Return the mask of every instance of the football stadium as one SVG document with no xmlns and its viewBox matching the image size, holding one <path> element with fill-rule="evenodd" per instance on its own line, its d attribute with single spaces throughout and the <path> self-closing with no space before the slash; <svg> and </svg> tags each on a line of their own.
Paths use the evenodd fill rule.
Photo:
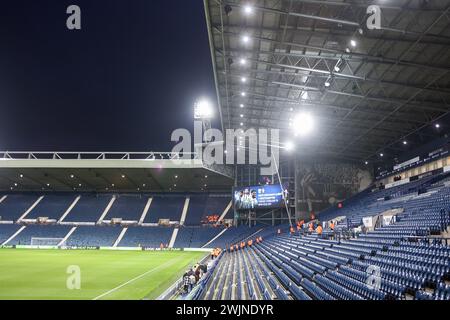
<svg viewBox="0 0 450 320">
<path fill-rule="evenodd" d="M 28 27 L 13 26 L 15 8 L 4 6 L 7 28 L 1 28 L 7 40 L 1 47 L 0 105 L 5 118 L 0 120 L 0 230 L 0 300 L 175 300 L 187 303 L 200 300 L 450 300 L 450 0 L 331 0 L 197 0 L 176 2 L 183 6 L 170 21 L 160 11 L 170 8 L 161 1 L 111 2 L 118 17 L 119 28 L 143 33 L 138 37 L 127 31 L 115 36 L 112 28 L 92 18 L 103 10 L 90 2 L 48 5 L 46 16 L 48 28 L 60 28 L 57 34 L 78 46 L 89 39 L 89 47 L 64 51 L 57 57 L 43 58 L 43 49 L 61 45 L 42 40 L 56 34 L 30 29 L 33 6 L 24 19 Z M 184 101 L 181 87 L 192 86 L 199 66 L 206 70 L 208 90 L 189 93 L 192 99 Z M 166 96 L 169 105 L 141 106 L 133 121 L 129 120 L 140 95 Z M 82 74 L 86 82 L 62 90 L 65 80 L 58 76 L 69 70 Z M 78 97 L 84 109 L 56 109 Z M 153 50 L 165 61 L 144 57 Z M 101 47 L 118 36 L 114 49 Z M 158 80 L 143 84 L 144 74 Z M 149 118 L 152 125 L 144 125 L 139 118 Z M 194 19 L 200 28 L 188 27 Z M 33 34 L 21 42 L 26 31 Z M 107 28 L 112 35 L 99 35 Z M 162 127 L 170 133 L 159 134 Z"/>
</svg>

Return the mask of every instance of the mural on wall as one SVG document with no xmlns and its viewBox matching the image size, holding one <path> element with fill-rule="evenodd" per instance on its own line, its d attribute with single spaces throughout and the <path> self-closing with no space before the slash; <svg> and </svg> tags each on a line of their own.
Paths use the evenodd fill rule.
<svg viewBox="0 0 450 320">
<path fill-rule="evenodd" d="M 372 175 L 368 169 L 352 164 L 345 164 L 315 163 L 313 164 L 299 163 L 296 170 L 297 202 L 298 200 L 297 209 L 304 215 L 319 212 L 346 199 L 355 194 L 365 189 L 372 183 L 373 179 Z"/>
</svg>

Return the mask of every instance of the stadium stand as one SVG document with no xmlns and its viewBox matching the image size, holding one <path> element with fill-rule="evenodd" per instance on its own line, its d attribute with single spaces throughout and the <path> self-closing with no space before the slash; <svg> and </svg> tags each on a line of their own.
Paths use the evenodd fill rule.
<svg viewBox="0 0 450 320">
<path fill-rule="evenodd" d="M 45 195 L 42 199 L 24 218 L 29 219 L 36 219 L 40 217 L 47 217 L 50 219 L 54 219 L 58 220 L 64 213 L 65 211 L 71 204 L 75 200 L 75 196 L 72 194 L 68 195 L 62 194 L 51 194 L 49 195 Z"/>
<path fill-rule="evenodd" d="M 67 246 L 82 247 L 93 247 L 102 246 L 109 247 L 113 246 L 123 228 L 116 226 L 79 226 L 71 236 L 67 239 L 66 244 Z"/>
<path fill-rule="evenodd" d="M 434 239 L 429 235 L 439 235 L 447 230 L 450 223 L 450 188 L 444 183 L 449 179 L 445 174 L 438 178 L 426 179 L 390 189 L 362 193 L 347 202 L 347 215 L 348 225 L 362 225 L 362 217 L 390 209 L 400 208 L 404 210 L 389 225 L 376 227 L 375 230 L 359 234 L 355 237 L 341 238 L 331 240 L 314 233 L 303 232 L 291 235 L 287 232 L 288 226 L 279 227 L 286 231 L 279 236 L 272 232 L 272 236 L 260 243 L 224 253 L 208 282 L 204 286 L 198 295 L 198 299 L 292 299 L 307 300 L 311 299 L 328 300 L 336 299 L 355 300 L 417 299 L 424 300 L 449 300 L 450 258 L 450 247 L 443 243 L 439 237 Z M 333 209 L 326 212 L 326 217 L 342 216 L 342 210 Z M 380 270 L 377 275 L 373 270 Z"/>
<path fill-rule="evenodd" d="M 29 208 L 38 200 L 39 196 L 32 194 L 8 194 L 4 200 L 0 204 L 0 216 L 2 221 L 15 221 L 19 219 L 27 210 Z"/>
<path fill-rule="evenodd" d="M 197 226 L 195 227 L 181 227 L 178 232 L 178 233 L 174 247 L 181 248 L 185 248 L 189 247 L 194 248 L 200 248 L 207 242 L 212 239 L 220 233 L 224 229 L 221 227 L 214 227 L 210 226 L 206 227 L 201 227 Z"/>
<path fill-rule="evenodd" d="M 52 225 L 29 225 L 21 232 L 8 243 L 10 245 L 31 245 L 31 238 L 57 238 L 61 239 L 65 237 L 68 232 L 70 231 L 70 227 L 66 226 Z"/>
<path fill-rule="evenodd" d="M 145 206 L 148 200 L 148 196 L 126 194 L 118 196 L 111 208 L 105 217 L 105 219 L 118 218 L 129 221 L 138 221 L 142 214 Z"/>
<path fill-rule="evenodd" d="M 173 228 L 167 227 L 129 227 L 124 236 L 121 240 L 118 246 L 123 247 L 145 247 L 156 248 L 160 247 L 161 242 L 165 245 L 169 243 L 170 238 L 173 232 Z"/>
<path fill-rule="evenodd" d="M 2 244 L 7 240 L 16 232 L 20 229 L 20 226 L 19 225 L 7 224 L 0 224 L 0 244 Z"/>
<path fill-rule="evenodd" d="M 79 200 L 71 211 L 70 211 L 63 221 L 68 222 L 95 222 L 98 220 L 110 201 L 112 196 L 111 195 L 93 194 L 82 194 Z"/>
<path fill-rule="evenodd" d="M 182 195 L 173 195 L 167 194 L 165 195 L 157 195 L 153 196 L 152 202 L 148 212 L 144 221 L 145 222 L 153 223 L 157 223 L 159 219 L 169 219 L 172 221 L 180 221 L 181 216 L 186 197 Z"/>
<path fill-rule="evenodd" d="M 194 195 L 190 196 L 190 200 L 185 222 L 184 224 L 188 226 L 191 225 L 197 225 L 208 216 L 213 215 L 218 215 L 220 216 L 227 206 L 230 200 L 229 197 L 217 195 L 213 196 L 211 195 L 205 194 L 203 195 Z"/>
</svg>

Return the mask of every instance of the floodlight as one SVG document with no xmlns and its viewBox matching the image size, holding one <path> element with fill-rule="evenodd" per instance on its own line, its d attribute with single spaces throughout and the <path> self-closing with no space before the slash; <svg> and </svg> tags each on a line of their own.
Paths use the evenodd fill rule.
<svg viewBox="0 0 450 320">
<path fill-rule="evenodd" d="M 212 118 L 213 114 L 213 110 L 211 104 L 208 100 L 204 99 L 200 99 L 202 100 L 197 101 L 194 106 L 194 118 L 197 119 L 208 119 Z"/>
<path fill-rule="evenodd" d="M 244 108 L 244 104 L 240 104 L 240 108 Z"/>
<path fill-rule="evenodd" d="M 246 96 L 246 92 L 241 92 L 241 96 L 244 97 Z"/>
<path fill-rule="evenodd" d="M 242 65 L 246 65 L 247 61 L 245 58 L 241 58 L 243 59 L 240 59 L 239 63 Z"/>
<path fill-rule="evenodd" d="M 284 148 L 288 151 L 292 151 L 294 148 L 295 147 L 293 142 L 292 141 L 288 141 L 287 143 L 286 141 Z"/>
<path fill-rule="evenodd" d="M 249 15 L 253 13 L 253 7 L 249 5 L 245 5 L 243 8 L 244 13 L 247 15 Z"/>
<path fill-rule="evenodd" d="M 350 42 L 350 43 L 352 47 L 356 47 L 357 43 L 356 41 L 352 39 Z"/>
<path fill-rule="evenodd" d="M 244 35 L 242 36 L 242 40 L 244 43 L 248 43 L 250 40 L 249 36 L 248 35 Z"/>
<path fill-rule="evenodd" d="M 292 125 L 294 129 L 294 132 L 296 136 L 305 136 L 309 134 L 313 130 L 314 126 L 314 120 L 311 114 L 309 113 L 304 112 L 297 115 L 293 120 Z"/>
</svg>

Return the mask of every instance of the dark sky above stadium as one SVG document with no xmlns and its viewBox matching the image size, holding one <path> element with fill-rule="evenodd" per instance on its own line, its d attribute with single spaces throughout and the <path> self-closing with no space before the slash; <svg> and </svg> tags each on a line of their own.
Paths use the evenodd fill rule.
<svg viewBox="0 0 450 320">
<path fill-rule="evenodd" d="M 171 150 L 170 134 L 174 128 L 188 128 L 192 127 L 193 103 L 199 96 L 206 96 L 215 101 L 214 83 L 203 4 L 202 0 L 94 0 L 16 0 L 2 2 L 0 8 L 0 150 L 119 151 L 167 151 Z M 72 4 L 80 5 L 82 17 L 82 31 L 71 31 L 66 28 L 66 8 Z"/>
</svg>

